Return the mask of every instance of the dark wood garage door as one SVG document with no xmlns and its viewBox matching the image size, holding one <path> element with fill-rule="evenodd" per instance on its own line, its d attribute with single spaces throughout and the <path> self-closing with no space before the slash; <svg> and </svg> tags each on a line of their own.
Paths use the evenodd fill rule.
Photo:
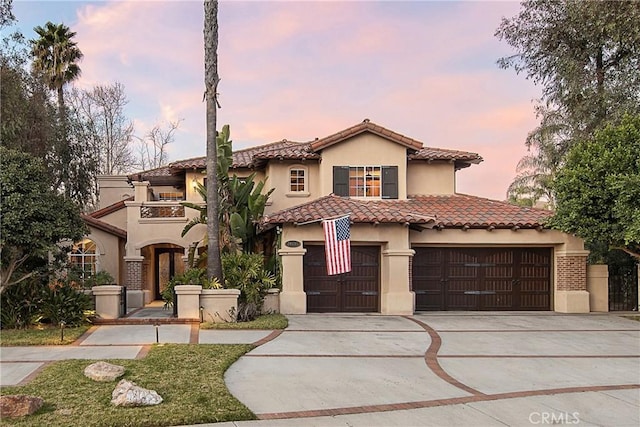
<svg viewBox="0 0 640 427">
<path fill-rule="evenodd" d="M 550 310 L 551 280 L 551 250 L 547 248 L 414 248 L 416 253 L 413 259 L 412 277 L 413 289 L 416 295 L 416 311 L 433 310 Z"/>
<path fill-rule="evenodd" d="M 331 276 L 327 275 L 326 271 L 325 250 L 324 246 L 306 246 L 307 252 L 304 257 L 304 290 L 307 295 L 307 312 L 379 312 L 379 293 L 380 249 L 376 246 L 351 246 L 352 271 L 349 273 Z"/>
</svg>

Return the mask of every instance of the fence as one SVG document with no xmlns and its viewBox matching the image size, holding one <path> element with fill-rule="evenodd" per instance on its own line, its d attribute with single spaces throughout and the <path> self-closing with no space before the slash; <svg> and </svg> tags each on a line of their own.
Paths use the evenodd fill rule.
<svg viewBox="0 0 640 427">
<path fill-rule="evenodd" d="M 636 265 L 609 265 L 609 311 L 638 311 L 638 269 Z"/>
</svg>

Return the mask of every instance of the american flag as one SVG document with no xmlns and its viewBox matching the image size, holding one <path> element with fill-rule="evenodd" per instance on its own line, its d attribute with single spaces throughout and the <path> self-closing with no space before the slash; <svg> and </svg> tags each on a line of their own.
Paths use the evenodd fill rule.
<svg viewBox="0 0 640 427">
<path fill-rule="evenodd" d="M 325 241 L 325 246 L 327 270 L 327 275 L 334 275 L 349 272 L 351 271 L 350 240 L 350 221 L 348 216 L 330 220 L 323 220 L 323 226 Z"/>
</svg>

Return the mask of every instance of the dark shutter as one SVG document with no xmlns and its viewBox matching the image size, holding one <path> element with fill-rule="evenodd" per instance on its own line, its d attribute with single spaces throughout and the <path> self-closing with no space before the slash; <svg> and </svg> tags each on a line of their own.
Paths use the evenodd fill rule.
<svg viewBox="0 0 640 427">
<path fill-rule="evenodd" d="M 335 195 L 349 197 L 349 166 L 333 166 L 333 192 Z"/>
<path fill-rule="evenodd" d="M 382 199 L 398 199 L 398 166 L 382 166 Z"/>
</svg>

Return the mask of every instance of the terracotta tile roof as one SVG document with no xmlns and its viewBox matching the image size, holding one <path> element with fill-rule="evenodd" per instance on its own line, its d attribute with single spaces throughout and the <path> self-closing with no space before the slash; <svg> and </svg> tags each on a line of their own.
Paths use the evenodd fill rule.
<svg viewBox="0 0 640 427">
<path fill-rule="evenodd" d="M 478 153 L 429 147 L 425 147 L 415 153 L 413 153 L 408 155 L 409 160 L 447 160 L 464 161 L 477 164 L 483 161 L 482 157 Z"/>
<path fill-rule="evenodd" d="M 412 149 L 419 150 L 423 148 L 422 142 L 416 140 L 390 130 L 371 122 L 367 118 L 361 123 L 357 124 L 335 134 L 319 139 L 311 143 L 311 148 L 314 152 L 335 144 L 359 134 L 366 132 L 370 132 Z"/>
<path fill-rule="evenodd" d="M 483 158 L 476 153 L 430 147 L 424 147 L 423 143 L 373 123 L 366 119 L 362 122 L 339 132 L 311 142 L 298 142 L 283 140 L 235 151 L 233 155 L 232 168 L 246 168 L 259 166 L 267 160 L 272 159 L 303 160 L 322 158 L 318 151 L 365 132 L 370 132 L 413 150 L 408 155 L 408 160 L 450 160 L 455 161 L 458 168 L 467 166 L 471 163 L 480 163 Z M 157 177 L 169 176 L 185 169 L 204 169 L 206 165 L 206 156 L 201 156 L 170 163 L 168 166 L 129 175 L 129 179 L 136 180 L 139 174 L 143 179 Z"/>
<path fill-rule="evenodd" d="M 521 228 L 535 228 L 543 225 L 552 212 L 540 209 L 520 207 L 503 202 L 461 194 L 436 196 L 415 196 L 405 200 L 366 200 L 345 198 L 333 195 L 327 196 L 305 204 L 280 211 L 264 217 L 261 222 L 265 224 L 298 223 L 336 216 L 351 212 L 351 219 L 353 223 L 360 222 L 370 223 L 398 222 L 414 224 L 428 223 L 435 219 L 435 225 L 450 228 L 486 228 L 492 226 L 496 228 L 511 228 L 517 226 Z"/>
<path fill-rule="evenodd" d="M 120 228 L 107 223 L 91 216 L 82 214 L 81 217 L 87 225 L 101 230 L 114 235 L 123 239 L 127 239 L 127 231 Z"/>
<path fill-rule="evenodd" d="M 395 223 L 426 224 L 434 221 L 434 216 L 406 210 L 406 205 L 387 200 L 365 200 L 353 199 L 337 196 L 332 194 L 301 205 L 280 211 L 262 218 L 262 224 L 294 223 L 301 223 L 309 221 L 316 221 L 341 215 L 350 214 L 350 220 L 354 223 Z"/>
<path fill-rule="evenodd" d="M 414 196 L 405 202 L 410 206 L 412 211 L 423 213 L 428 213 L 435 216 L 437 225 L 447 227 L 479 227 L 483 228 L 491 226 L 498 228 L 511 228 L 515 226 L 522 228 L 534 228 L 544 225 L 545 221 L 554 213 L 550 211 L 541 209 L 521 207 L 504 202 L 473 196 L 461 194 L 454 195 Z"/>
<path fill-rule="evenodd" d="M 134 197 L 132 196 L 130 197 L 103 208 L 95 211 L 88 215 L 94 218 L 100 218 L 110 214 L 119 210 L 125 208 L 125 201 L 133 201 Z"/>
</svg>

